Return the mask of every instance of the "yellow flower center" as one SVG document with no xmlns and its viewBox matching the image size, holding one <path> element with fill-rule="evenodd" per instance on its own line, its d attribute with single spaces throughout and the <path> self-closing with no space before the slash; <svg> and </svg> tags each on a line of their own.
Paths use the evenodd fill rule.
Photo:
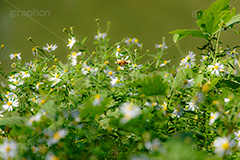
<svg viewBox="0 0 240 160">
<path fill-rule="evenodd" d="M 229 148 L 229 143 L 227 142 L 223 144 L 222 147 L 225 151 L 226 150 Z"/>
<path fill-rule="evenodd" d="M 15 85 L 18 84 L 18 81 L 15 81 L 14 83 Z"/>
<path fill-rule="evenodd" d="M 153 101 L 152 106 L 155 106 L 157 104 L 154 102 Z"/>
<path fill-rule="evenodd" d="M 214 68 L 216 71 L 219 67 L 215 65 Z"/>
<path fill-rule="evenodd" d="M 72 42 L 72 40 L 70 40 L 69 43 L 70 45 Z"/>
<path fill-rule="evenodd" d="M 50 157 L 50 160 L 59 160 L 59 158 L 57 156 L 53 155 Z"/>
<path fill-rule="evenodd" d="M 15 59 L 18 55 L 15 53 L 15 55 L 14 53 Z"/>
<path fill-rule="evenodd" d="M 137 64 L 134 64 L 134 67 L 137 67 Z"/>
<path fill-rule="evenodd" d="M 72 55 L 75 56 L 78 54 L 75 52 L 73 52 Z"/>
<path fill-rule="evenodd" d="M 95 95 L 95 99 L 100 99 L 101 98 L 100 94 L 96 94 L 98 95 Z"/>
<path fill-rule="evenodd" d="M 28 72 L 29 71 L 25 71 L 24 74 L 27 74 Z"/>
<path fill-rule="evenodd" d="M 32 99 L 35 103 L 36 99 L 34 96 Z"/>
<path fill-rule="evenodd" d="M 165 105 L 164 104 L 163 110 L 166 111 L 167 110 L 167 106 Z"/>
<path fill-rule="evenodd" d="M 124 118 L 128 120 L 132 119 L 130 118 L 132 117 L 128 115 L 124 115 Z"/>
<path fill-rule="evenodd" d="M 161 44 L 159 44 L 159 47 L 162 48 L 164 46 Z"/>
<path fill-rule="evenodd" d="M 122 50 L 119 48 L 117 48 L 117 52 L 120 52 Z"/>
<path fill-rule="evenodd" d="M 114 72 L 110 71 L 107 73 L 111 76 L 114 74 L 112 73 Z"/>
<path fill-rule="evenodd" d="M 12 102 L 7 102 L 7 105 L 10 106 L 12 105 Z"/>
<path fill-rule="evenodd" d="M 90 66 L 88 69 L 87 67 L 87 71 L 91 71 L 91 70 Z"/>
<path fill-rule="evenodd" d="M 55 134 L 54 132 L 53 138 L 56 140 L 60 140 L 61 138 L 60 134 L 57 132 Z"/>
<path fill-rule="evenodd" d="M 32 52 L 35 52 L 37 50 L 34 48 L 32 48 Z"/>
<path fill-rule="evenodd" d="M 43 100 L 40 100 L 42 101 L 39 103 L 43 104 L 47 101 Z"/>
<path fill-rule="evenodd" d="M 167 64 L 167 61 L 165 59 L 164 64 Z"/>
<path fill-rule="evenodd" d="M 10 151 L 10 147 L 9 144 L 6 148 L 6 152 L 9 152 Z"/>
<path fill-rule="evenodd" d="M 189 60 L 190 58 L 191 57 L 187 56 L 186 59 Z"/>
<path fill-rule="evenodd" d="M 139 40 L 137 39 L 135 39 L 135 43 L 138 43 Z"/>
<path fill-rule="evenodd" d="M 104 62 L 105 66 L 106 65 L 110 63 L 107 61 Z"/>
<path fill-rule="evenodd" d="M 211 120 L 215 118 L 215 115 L 214 115 L 210 117 Z"/>
<path fill-rule="evenodd" d="M 120 81 L 118 80 L 115 82 L 118 83 Z"/>
<path fill-rule="evenodd" d="M 128 41 L 131 42 L 132 42 L 132 41 L 131 37 Z"/>
<path fill-rule="evenodd" d="M 58 73 L 55 77 L 55 78 L 59 78 L 59 77 Z"/>
<path fill-rule="evenodd" d="M 50 50 L 51 50 L 52 47 L 50 46 L 49 45 L 47 49 Z"/>
</svg>

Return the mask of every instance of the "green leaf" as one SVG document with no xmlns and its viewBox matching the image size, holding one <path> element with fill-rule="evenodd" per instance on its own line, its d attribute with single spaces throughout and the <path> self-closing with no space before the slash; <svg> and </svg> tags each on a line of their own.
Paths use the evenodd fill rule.
<svg viewBox="0 0 240 160">
<path fill-rule="evenodd" d="M 208 39 L 207 33 L 206 35 L 203 31 L 199 30 L 196 30 L 184 29 L 182 30 L 177 30 L 169 32 L 170 34 L 174 34 L 173 40 L 175 43 L 179 40 L 187 36 L 199 37 L 201 38 Z"/>
<path fill-rule="evenodd" d="M 193 77 L 193 73 L 191 69 L 189 68 L 184 68 L 180 70 L 179 70 L 173 82 L 171 90 L 172 88 L 172 90 L 182 85 L 183 84 L 182 82 L 187 78 L 191 78 Z"/>
<path fill-rule="evenodd" d="M 203 74 L 196 74 L 194 78 L 195 81 L 194 86 L 197 87 L 201 86 L 203 79 Z"/>
<path fill-rule="evenodd" d="M 240 14 L 234 16 L 230 19 L 232 20 L 230 20 L 226 23 L 226 27 L 233 25 L 237 23 L 240 23 Z"/>
<path fill-rule="evenodd" d="M 16 125 L 20 126 L 18 125 L 24 125 L 26 121 L 26 119 L 21 117 L 9 117 L 7 118 L 2 118 L 0 121 L 0 126 L 6 126 L 11 127 Z"/>
<path fill-rule="evenodd" d="M 144 78 L 140 78 L 135 81 L 130 85 L 132 85 L 139 88 L 140 89 L 139 94 L 142 94 L 147 96 L 160 95 L 165 95 L 167 91 L 168 87 L 168 85 L 162 77 L 161 75 L 145 75 L 145 77 Z"/>
</svg>

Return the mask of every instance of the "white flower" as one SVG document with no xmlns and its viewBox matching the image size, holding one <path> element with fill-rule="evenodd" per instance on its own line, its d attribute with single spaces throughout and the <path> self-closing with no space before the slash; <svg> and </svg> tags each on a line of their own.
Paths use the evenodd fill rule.
<svg viewBox="0 0 240 160">
<path fill-rule="evenodd" d="M 60 141 L 60 139 L 64 138 L 67 134 L 69 132 L 65 129 L 62 129 L 52 134 L 51 138 L 50 139 L 49 138 L 47 142 L 50 147 L 52 145 L 55 144 Z"/>
<path fill-rule="evenodd" d="M 116 51 L 116 57 L 119 57 L 119 55 L 122 56 L 124 55 L 120 53 L 121 50 L 120 45 L 118 45 Z"/>
<path fill-rule="evenodd" d="M 115 72 L 107 68 L 107 70 L 104 70 L 104 73 L 106 73 L 108 77 L 114 77 Z"/>
<path fill-rule="evenodd" d="M 100 95 L 101 94 L 97 94 L 96 96 L 95 94 L 95 98 L 92 104 L 94 106 L 100 106 L 102 99 Z"/>
<path fill-rule="evenodd" d="M 131 44 L 135 44 L 139 47 L 141 47 L 141 44 L 137 41 L 140 41 L 136 38 L 131 38 L 127 37 L 124 42 L 129 45 Z"/>
<path fill-rule="evenodd" d="M 73 46 L 76 42 L 76 38 L 74 37 L 70 38 L 67 40 L 69 41 L 67 47 L 69 47 L 69 49 L 72 49 Z"/>
<path fill-rule="evenodd" d="M 71 53 L 71 54 L 69 58 L 71 61 L 72 66 L 76 66 L 77 64 L 77 57 L 81 55 L 83 53 L 81 52 L 80 52 L 76 53 L 78 52 L 75 52 Z"/>
<path fill-rule="evenodd" d="M 217 113 L 211 113 L 210 118 L 209 124 L 212 125 L 218 117 L 219 116 L 219 112 L 215 112 Z"/>
<path fill-rule="evenodd" d="M 190 110 L 195 111 L 193 110 L 198 109 L 198 106 L 197 106 L 195 101 L 191 100 L 193 101 L 187 102 L 188 108 Z"/>
<path fill-rule="evenodd" d="M 194 83 L 194 79 L 187 79 L 189 80 L 184 80 L 183 83 L 184 87 L 188 88 L 192 87 Z"/>
<path fill-rule="evenodd" d="M 235 96 L 231 95 L 227 98 L 224 98 L 224 102 L 227 103 L 231 101 L 234 97 Z"/>
<path fill-rule="evenodd" d="M 189 52 L 189 53 L 186 57 L 181 60 L 180 66 L 182 66 L 186 68 L 192 68 L 195 64 L 194 60 L 195 62 L 195 54 L 193 52 Z"/>
<path fill-rule="evenodd" d="M 209 57 L 207 56 L 202 56 L 202 59 L 199 60 L 202 62 L 203 62 Z"/>
<path fill-rule="evenodd" d="M 15 59 L 15 58 L 19 60 L 23 59 L 21 57 L 21 53 L 16 53 L 14 54 L 10 54 L 10 59 Z"/>
<path fill-rule="evenodd" d="M 235 138 L 236 140 L 240 140 L 240 130 L 239 130 L 235 132 L 234 131 L 234 135 L 237 136 Z"/>
<path fill-rule="evenodd" d="M 4 102 L 6 103 L 2 106 L 4 110 L 13 111 L 13 107 L 18 107 L 19 105 L 19 104 L 18 100 L 13 97 L 9 97 L 8 99 L 9 100 Z"/>
<path fill-rule="evenodd" d="M 28 120 L 27 125 L 31 126 L 33 122 L 37 122 L 41 120 L 42 114 L 43 113 L 38 113 L 35 115 L 30 117 L 29 122 Z"/>
<path fill-rule="evenodd" d="M 173 114 L 174 114 L 178 117 L 176 118 L 180 118 L 182 115 L 182 110 L 179 108 L 175 109 L 174 108 Z"/>
<path fill-rule="evenodd" d="M 9 140 L 4 140 L 3 144 L 0 145 L 0 147 L 1 157 L 6 160 L 13 159 L 14 159 L 15 156 L 17 152 L 17 146 L 16 142 L 12 141 L 14 140 L 8 141 Z"/>
<path fill-rule="evenodd" d="M 208 65 L 210 66 L 206 67 L 212 71 L 211 74 L 219 75 L 221 74 L 219 73 L 224 71 L 224 65 L 219 63 L 215 63 L 215 65 Z"/>
<path fill-rule="evenodd" d="M 116 77 L 111 77 L 110 76 L 111 80 L 110 82 L 112 86 L 118 86 L 120 84 L 117 84 L 121 81 Z"/>
<path fill-rule="evenodd" d="M 162 108 L 164 116 L 166 114 L 167 108 L 167 104 L 168 103 L 164 102 L 163 103 L 160 107 Z"/>
<path fill-rule="evenodd" d="M 239 54 L 236 52 L 236 49 L 233 50 L 230 50 L 226 51 L 227 55 L 231 57 L 234 57 Z"/>
<path fill-rule="evenodd" d="M 132 64 L 130 69 L 128 70 L 134 70 L 135 68 L 135 70 L 139 69 L 144 65 L 138 65 L 135 63 L 136 64 Z"/>
<path fill-rule="evenodd" d="M 166 61 L 165 59 L 164 61 L 161 65 L 160 63 L 160 67 L 166 66 L 171 60 Z"/>
<path fill-rule="evenodd" d="M 30 75 L 28 71 L 21 71 L 20 74 L 21 77 L 22 75 L 22 78 L 26 78 L 30 77 Z"/>
<path fill-rule="evenodd" d="M 45 44 L 47 45 L 47 47 L 43 47 L 43 49 L 49 52 L 56 50 L 57 46 L 58 47 L 55 43 L 54 46 L 52 43 L 49 47 L 49 44 Z"/>
<path fill-rule="evenodd" d="M 94 39 L 105 39 L 107 37 L 107 33 L 98 33 L 98 35 L 96 35 L 95 34 Z"/>
<path fill-rule="evenodd" d="M 233 145 L 233 142 L 230 142 L 229 138 L 225 137 L 217 137 L 213 144 L 213 145 L 215 148 L 215 154 L 216 152 L 219 156 L 223 156 L 225 154 L 229 154 L 231 153 L 230 149 Z"/>
<path fill-rule="evenodd" d="M 165 41 L 163 44 L 155 44 L 155 48 L 160 49 L 167 49 L 168 48 L 166 44 L 165 45 Z"/>
<path fill-rule="evenodd" d="M 151 142 L 149 141 L 145 142 L 145 148 L 151 151 L 158 151 L 160 148 L 160 142 L 157 138 L 155 139 Z"/>
<path fill-rule="evenodd" d="M 123 124 L 126 123 L 130 120 L 134 118 L 135 118 L 141 114 L 141 109 L 139 107 L 128 102 L 121 104 L 120 108 L 120 112 L 124 115 L 122 119 L 119 121 Z"/>
</svg>

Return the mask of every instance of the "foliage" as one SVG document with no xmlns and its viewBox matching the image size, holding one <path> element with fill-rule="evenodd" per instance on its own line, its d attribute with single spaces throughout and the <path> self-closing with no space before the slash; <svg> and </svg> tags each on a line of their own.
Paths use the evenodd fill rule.
<svg viewBox="0 0 240 160">
<path fill-rule="evenodd" d="M 235 9 L 230 10 L 229 0 L 217 0 L 207 10 L 199 11 L 197 23 L 201 30 L 179 30 L 171 32 L 174 36 L 174 42 L 189 35 L 206 39 L 207 43 L 200 48 L 197 56 L 192 52 L 182 59 L 178 66 L 170 66 L 170 60 L 164 60 L 162 56 L 167 48 L 164 37 L 162 44 L 156 44 L 156 52 L 144 51 L 143 46 L 137 38 L 125 38 L 121 41 L 111 45 L 109 34 L 109 23 L 106 33 L 100 30 L 99 20 L 97 20 L 97 34 L 94 38 L 95 51 L 90 52 L 84 44 L 86 37 L 81 40 L 75 35 L 73 27 L 62 31 L 69 36 L 67 46 L 69 50 L 68 60 L 66 64 L 60 62 L 54 52 L 59 46 L 52 44 L 40 48 L 31 38 L 27 39 L 34 45 L 32 51 L 34 58 L 29 63 L 22 60 L 21 53 L 10 54 L 10 58 L 14 60 L 12 64 L 13 70 L 7 74 L 1 73 L 7 80 L 7 85 L 2 84 L 0 88 L 2 108 L 0 121 L 1 135 L 0 156 L 4 159 L 130 159 L 169 159 L 173 160 L 182 159 L 237 159 L 239 155 L 240 126 L 239 122 L 240 114 L 239 104 L 240 66 L 239 57 L 237 51 L 238 46 L 224 48 L 220 40 L 220 33 L 229 28 L 238 33 L 233 26 L 240 21 L 239 15 L 235 15 Z M 149 59 L 146 63 L 138 64 L 145 58 Z M 5 49 L 3 44 L 0 49 Z"/>
</svg>

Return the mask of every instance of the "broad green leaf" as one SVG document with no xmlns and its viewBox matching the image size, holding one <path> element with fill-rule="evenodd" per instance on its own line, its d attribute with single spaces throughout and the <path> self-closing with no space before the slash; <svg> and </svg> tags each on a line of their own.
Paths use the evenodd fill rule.
<svg viewBox="0 0 240 160">
<path fill-rule="evenodd" d="M 6 126 L 11 127 L 16 125 L 20 126 L 18 125 L 24 125 L 26 121 L 26 119 L 21 117 L 7 117 L 9 118 L 4 118 L 0 119 L 0 126 Z"/>
<path fill-rule="evenodd" d="M 197 87 L 201 86 L 203 79 L 203 74 L 196 74 L 194 78 L 195 81 L 194 86 Z"/>
<path fill-rule="evenodd" d="M 207 39 L 208 37 L 204 32 L 200 30 L 195 30 L 186 29 L 182 30 L 177 30 L 169 32 L 170 34 L 174 34 L 173 40 L 175 43 L 179 40 L 187 36 L 190 36 L 203 38 Z"/>
<path fill-rule="evenodd" d="M 184 69 L 179 70 L 173 82 L 171 90 L 172 88 L 172 90 L 174 89 L 181 86 L 182 85 L 184 80 L 187 78 L 193 78 L 193 73 L 191 69 L 187 68 L 182 68 Z"/>
<path fill-rule="evenodd" d="M 140 78 L 133 82 L 131 85 L 138 87 L 140 89 L 139 94 L 142 94 L 147 96 L 160 95 L 165 95 L 168 88 L 168 84 L 165 82 L 161 75 L 148 75 L 143 78 Z"/>
</svg>

